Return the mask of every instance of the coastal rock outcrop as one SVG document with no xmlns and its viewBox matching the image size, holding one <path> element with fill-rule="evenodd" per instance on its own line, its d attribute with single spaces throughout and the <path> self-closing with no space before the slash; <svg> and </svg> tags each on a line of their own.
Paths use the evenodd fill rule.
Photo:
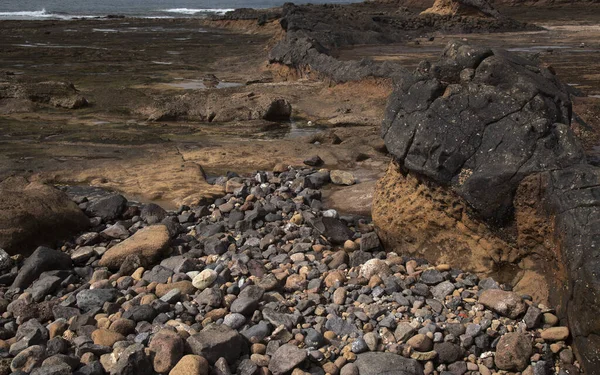
<svg viewBox="0 0 600 375">
<path fill-rule="evenodd" d="M 388 149 L 407 170 L 429 178 L 441 185 L 449 185 L 485 219 L 500 223 L 510 218 L 513 207 L 513 198 L 522 179 L 533 173 L 566 167 L 584 161 L 583 152 L 569 128 L 571 113 L 571 104 L 567 88 L 548 70 L 521 56 L 500 50 L 475 47 L 454 42 L 447 46 L 439 62 L 432 64 L 424 63 L 416 74 L 405 80 L 391 96 L 382 127 L 382 135 Z"/>
<path fill-rule="evenodd" d="M 51 81 L 43 82 L 29 83 L 6 81 L 8 82 L 0 82 L 0 108 L 7 106 L 7 102 L 17 102 L 26 106 L 28 102 L 49 105 L 60 108 L 71 109 L 76 109 L 84 107 L 88 105 L 88 101 L 79 92 L 72 83 Z"/>
<path fill-rule="evenodd" d="M 81 231 L 89 226 L 89 220 L 76 204 L 70 200 L 66 194 L 53 187 L 35 182 L 29 182 L 23 178 L 13 177 L 0 182 L 0 248 L 4 249 L 11 254 L 30 254 L 38 245 L 52 245 L 55 241 L 62 240 L 73 234 Z"/>
<path fill-rule="evenodd" d="M 500 13 L 486 0 L 436 0 L 432 6 L 421 13 L 422 14 L 434 14 L 442 16 L 457 16 L 484 17 L 491 17 L 496 18 L 500 17 Z"/>
<path fill-rule="evenodd" d="M 500 275 L 512 281 L 546 279 L 552 301 L 559 304 L 562 316 L 569 319 L 583 364 L 588 367 L 598 363 L 598 345 L 600 301 L 597 294 L 600 277 L 591 270 L 599 265 L 593 233 L 600 228 L 598 189 L 600 171 L 586 163 L 584 153 L 570 127 L 572 111 L 568 88 L 549 70 L 522 56 L 501 50 L 476 47 L 454 42 L 449 44 L 437 63 L 422 62 L 414 74 L 401 81 L 389 100 L 381 132 L 387 148 L 395 158 L 386 175 L 377 185 L 372 215 L 387 249 L 419 254 L 433 261 L 446 260 L 479 273 Z M 407 226 L 407 221 L 421 226 L 419 233 Z M 390 207 L 403 207 L 391 215 Z"/>
<path fill-rule="evenodd" d="M 186 119 L 207 122 L 220 122 L 256 120 L 279 121 L 289 119 L 292 113 L 292 105 L 284 98 L 245 92 L 230 92 L 226 90 L 208 91 L 203 91 L 177 96 L 168 96 L 157 101 L 153 106 L 141 108 L 137 111 L 153 121 L 174 120 Z"/>
<path fill-rule="evenodd" d="M 307 73 L 309 70 L 314 71 L 314 75 L 324 77 L 339 82 L 357 81 L 368 77 L 389 78 L 398 77 L 408 72 L 398 64 L 387 62 L 380 63 L 369 60 L 351 61 L 341 61 L 329 55 L 328 50 L 320 44 L 317 40 L 304 37 L 297 38 L 288 36 L 285 40 L 273 47 L 269 54 L 269 62 L 272 64 L 279 64 L 296 68 Z"/>
<path fill-rule="evenodd" d="M 397 4 L 377 3 L 369 2 L 355 6 L 349 5 L 303 5 L 297 6 L 291 3 L 284 5 L 280 22 L 281 26 L 286 33 L 284 38 L 272 48 L 269 54 L 269 62 L 274 66 L 284 66 L 295 70 L 304 76 L 329 79 L 335 82 L 357 81 L 369 77 L 397 80 L 408 74 L 400 64 L 387 61 L 357 60 L 343 61 L 336 58 L 332 52 L 337 48 L 363 44 L 374 45 L 398 42 L 430 32 L 456 32 L 467 33 L 479 30 L 493 31 L 512 30 L 535 30 L 536 26 L 524 24 L 499 15 L 491 6 L 483 1 L 467 0 L 483 14 L 492 15 L 488 18 L 472 17 L 472 14 L 465 15 L 425 13 L 420 15 L 411 12 L 404 8 L 398 9 Z"/>
</svg>

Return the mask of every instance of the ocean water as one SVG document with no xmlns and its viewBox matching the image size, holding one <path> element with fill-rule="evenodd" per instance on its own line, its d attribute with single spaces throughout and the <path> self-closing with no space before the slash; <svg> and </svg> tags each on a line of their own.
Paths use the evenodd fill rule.
<svg viewBox="0 0 600 375">
<path fill-rule="evenodd" d="M 19 20 L 38 19 L 61 19 L 66 20 L 76 18 L 88 18 L 111 15 L 121 15 L 134 17 L 155 18 L 204 17 L 212 13 L 221 14 L 236 8 L 266 8 L 283 5 L 286 0 L 0 0 L 0 19 L 15 19 Z M 294 3 L 344 3 L 359 2 L 363 0 L 301 0 Z"/>
</svg>

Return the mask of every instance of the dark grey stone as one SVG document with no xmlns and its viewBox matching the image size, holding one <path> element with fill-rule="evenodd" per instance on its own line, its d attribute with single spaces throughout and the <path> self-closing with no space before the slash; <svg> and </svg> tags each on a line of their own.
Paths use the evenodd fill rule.
<svg viewBox="0 0 600 375">
<path fill-rule="evenodd" d="M 140 306 L 135 306 L 128 310 L 123 314 L 123 318 L 132 320 L 136 322 L 140 322 L 143 321 L 148 322 L 152 322 L 154 318 L 159 314 L 151 305 L 138 305 Z"/>
<path fill-rule="evenodd" d="M 393 353 L 373 352 L 368 352 L 366 353 L 358 354 L 355 364 L 359 370 L 361 375 L 423 375 L 424 371 L 422 365 L 414 359 L 409 359 Z"/>
<path fill-rule="evenodd" d="M 361 238 L 360 246 L 360 250 L 363 251 L 372 251 L 379 248 L 380 246 L 380 242 L 379 238 L 375 232 L 368 232 L 370 233 L 363 234 Z"/>
<path fill-rule="evenodd" d="M 440 363 L 449 364 L 457 361 L 462 357 L 463 351 L 461 347 L 455 344 L 448 342 L 441 343 L 434 343 L 434 349 L 438 354 L 438 360 Z"/>
<path fill-rule="evenodd" d="M 38 278 L 43 272 L 53 270 L 64 270 L 72 268 L 72 262 L 70 256 L 59 251 L 44 247 L 38 247 L 25 261 L 12 285 L 13 288 L 19 288 L 24 289 L 30 286 L 32 282 Z"/>
<path fill-rule="evenodd" d="M 37 281 L 32 284 L 28 290 L 31 294 L 34 301 L 38 302 L 42 300 L 49 294 L 55 291 L 60 285 L 62 281 L 61 277 L 51 276 L 47 276 L 37 280 Z"/>
<path fill-rule="evenodd" d="M 263 318 L 270 322 L 275 328 L 281 325 L 285 326 L 285 328 L 291 331 L 294 327 L 295 328 L 299 321 L 299 316 L 291 314 L 281 313 L 274 310 L 270 308 L 266 308 L 262 310 Z"/>
<path fill-rule="evenodd" d="M 156 224 L 160 222 L 167 217 L 167 212 L 163 208 L 158 205 L 153 203 L 149 203 L 144 205 L 140 211 L 140 217 L 149 224 Z"/>
<path fill-rule="evenodd" d="M 248 349 L 244 339 L 238 332 L 225 325 L 211 325 L 195 335 L 190 336 L 187 340 L 190 348 L 194 354 L 204 356 L 212 365 L 221 357 L 226 359 L 228 363 L 233 363 Z"/>
<path fill-rule="evenodd" d="M 529 306 L 529 307 L 523 319 L 528 329 L 533 329 L 538 327 L 541 321 L 542 315 L 542 311 L 538 308 L 534 306 Z"/>
<path fill-rule="evenodd" d="M 78 293 L 76 297 L 77 301 L 77 307 L 83 311 L 86 312 L 96 308 L 101 308 L 105 302 L 111 302 L 115 300 L 118 295 L 118 291 L 115 289 L 85 289 Z"/>
<path fill-rule="evenodd" d="M 230 311 L 234 313 L 240 313 L 246 315 L 252 314 L 256 309 L 264 294 L 264 289 L 258 286 L 254 285 L 249 285 L 244 288 L 240 293 L 235 301 L 231 304 Z"/>
<path fill-rule="evenodd" d="M 149 271 L 144 273 L 143 279 L 149 282 L 163 283 L 167 283 L 169 278 L 174 275 L 171 269 L 158 265 L 154 267 Z"/>
<path fill-rule="evenodd" d="M 326 329 L 334 332 L 341 337 L 341 336 L 350 335 L 354 333 L 358 333 L 356 326 L 349 321 L 339 317 L 335 316 L 329 319 L 328 319 L 325 325 Z"/>
<path fill-rule="evenodd" d="M 271 334 L 271 328 L 269 323 L 265 321 L 260 321 L 259 323 L 253 326 L 247 328 L 241 331 L 240 334 L 245 337 L 248 341 L 256 340 L 260 341 Z"/>
<path fill-rule="evenodd" d="M 115 194 L 108 196 L 95 200 L 88 205 L 86 209 L 88 216 L 95 217 L 100 217 L 104 221 L 108 221 L 116 219 L 123 213 L 126 207 L 127 201 L 122 195 Z"/>
<path fill-rule="evenodd" d="M 275 375 L 283 375 L 298 367 L 306 360 L 307 356 L 306 350 L 301 349 L 294 345 L 290 344 L 285 344 L 278 348 L 273 355 L 269 363 L 269 370 Z"/>
<path fill-rule="evenodd" d="M 148 357 L 146 356 L 144 347 L 142 344 L 136 343 L 126 348 L 119 357 L 116 364 L 112 369 L 110 373 L 112 375 L 126 375 L 149 374 L 153 373 L 153 367 Z"/>
<path fill-rule="evenodd" d="M 444 281 L 444 279 L 443 275 L 439 271 L 431 269 L 427 270 L 426 270 L 421 274 L 420 281 L 428 285 L 435 285 L 440 283 Z"/>
</svg>

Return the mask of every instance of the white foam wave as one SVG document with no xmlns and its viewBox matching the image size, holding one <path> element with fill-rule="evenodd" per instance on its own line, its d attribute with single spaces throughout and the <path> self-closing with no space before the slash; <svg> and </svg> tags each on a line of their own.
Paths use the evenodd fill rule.
<svg viewBox="0 0 600 375">
<path fill-rule="evenodd" d="M 183 14 L 188 15 L 194 15 L 200 13 L 214 13 L 220 15 L 222 15 L 230 11 L 232 11 L 235 9 L 201 9 L 179 8 L 174 8 L 172 9 L 167 9 L 161 10 L 162 12 L 175 13 Z"/>
<path fill-rule="evenodd" d="M 44 9 L 43 9 L 39 11 L 27 11 L 5 12 L 0 12 L 0 19 L 26 20 L 29 19 L 53 19 L 70 20 L 76 18 L 91 18 L 95 16 L 81 15 L 73 15 L 59 14 L 49 13 Z"/>
<path fill-rule="evenodd" d="M 6 12 L 0 12 L 0 17 L 33 17 L 37 18 L 48 17 L 48 12 L 47 14 L 44 8 L 43 10 L 39 11 L 28 11 Z"/>
</svg>

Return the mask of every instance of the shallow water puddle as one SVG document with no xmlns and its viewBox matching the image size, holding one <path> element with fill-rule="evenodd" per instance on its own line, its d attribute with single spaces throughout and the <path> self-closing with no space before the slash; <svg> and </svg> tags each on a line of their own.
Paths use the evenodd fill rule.
<svg viewBox="0 0 600 375">
<path fill-rule="evenodd" d="M 282 123 L 281 126 L 268 131 L 264 132 L 261 138 L 266 139 L 292 139 L 301 138 L 320 133 L 328 128 L 321 126 L 309 125 L 308 121 L 297 119 L 292 119 L 287 123 Z"/>
</svg>

